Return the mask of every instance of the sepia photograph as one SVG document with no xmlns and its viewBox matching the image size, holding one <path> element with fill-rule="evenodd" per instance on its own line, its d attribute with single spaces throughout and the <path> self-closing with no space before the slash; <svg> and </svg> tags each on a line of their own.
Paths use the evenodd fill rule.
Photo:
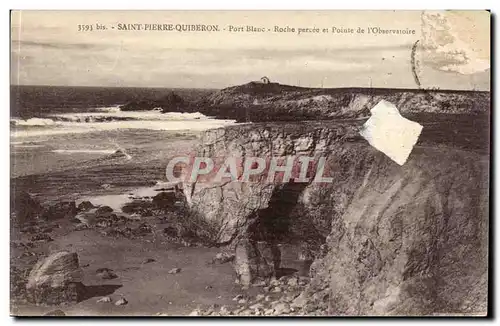
<svg viewBox="0 0 500 326">
<path fill-rule="evenodd" d="M 371 10 L 279 11 L 11 10 L 10 19 L 10 315 L 60 317 L 90 316 L 213 317 L 485 317 L 492 314 L 489 299 L 491 83 L 491 12 L 484 10 Z"/>
</svg>

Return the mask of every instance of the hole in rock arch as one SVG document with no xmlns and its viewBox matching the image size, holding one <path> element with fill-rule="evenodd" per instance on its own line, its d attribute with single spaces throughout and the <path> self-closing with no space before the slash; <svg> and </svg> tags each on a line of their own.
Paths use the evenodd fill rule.
<svg viewBox="0 0 500 326">
<path fill-rule="evenodd" d="M 290 182 L 277 186 L 274 190 L 272 194 L 267 208 L 256 211 L 251 217 L 252 223 L 248 230 L 250 239 L 257 241 L 263 241 L 274 244 L 278 244 L 281 250 L 281 267 L 277 272 L 277 276 L 286 275 L 297 271 L 302 275 L 306 276 L 309 272 L 309 268 L 315 257 L 319 255 L 321 245 L 325 242 L 326 238 L 323 231 L 319 230 L 317 221 L 308 214 L 308 211 L 300 201 L 301 195 L 309 185 L 308 183 L 298 183 Z"/>
</svg>

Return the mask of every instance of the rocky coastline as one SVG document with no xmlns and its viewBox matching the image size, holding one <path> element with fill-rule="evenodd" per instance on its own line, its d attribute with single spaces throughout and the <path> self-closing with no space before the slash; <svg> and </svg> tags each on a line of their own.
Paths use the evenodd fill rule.
<svg viewBox="0 0 500 326">
<path fill-rule="evenodd" d="M 121 106 L 121 110 L 151 110 L 157 108 L 165 112 L 199 112 L 205 115 L 219 119 L 233 119 L 239 122 L 257 122 L 280 121 L 355 119 L 364 119 L 369 117 L 369 110 L 382 99 L 390 102 L 397 106 L 401 113 L 406 115 L 417 114 L 460 114 L 479 115 L 490 114 L 490 97 L 489 92 L 477 91 L 462 91 L 431 89 L 397 89 L 375 88 L 335 88 L 331 89 L 315 88 L 307 88 L 274 83 L 251 82 L 246 84 L 230 87 L 220 90 L 211 92 L 198 98 L 184 98 L 173 92 L 159 99 L 143 99 L 131 101 Z"/>
<path fill-rule="evenodd" d="M 34 252 L 34 248 L 50 243 L 62 228 L 69 233 L 91 230 L 104 237 L 176 244 L 181 247 L 217 248 L 219 252 L 206 264 L 210 266 L 231 264 L 239 293 L 229 305 L 205 304 L 193 310 L 191 316 L 250 315 L 254 316 L 313 315 L 355 316 L 485 314 L 487 310 L 488 266 L 488 182 L 489 160 L 487 153 L 488 134 L 471 136 L 463 126 L 487 121 L 489 94 L 479 92 L 416 91 L 344 90 L 302 89 L 272 83 L 268 84 L 249 84 L 213 93 L 197 104 L 212 116 L 251 121 L 274 120 L 270 123 L 243 124 L 204 132 L 195 151 L 196 155 L 215 158 L 250 157 L 324 156 L 334 182 L 327 184 L 304 183 L 226 182 L 184 182 L 151 198 L 132 199 L 118 211 L 106 206 L 96 206 L 91 202 L 64 201 L 46 205 L 21 189 L 12 194 L 11 222 L 22 240 L 12 242 L 13 249 L 26 263 L 21 267 L 11 266 L 12 283 L 11 294 L 17 301 L 40 305 L 70 304 L 93 298 L 77 275 L 81 267 L 73 253 Z M 421 114 L 424 131 L 405 166 L 398 165 L 366 143 L 358 133 L 371 105 L 381 98 L 394 102 L 404 114 Z M 305 267 L 301 270 L 287 266 L 283 248 L 288 245 L 298 248 L 297 258 Z M 98 304 L 114 303 L 123 307 L 131 304 L 128 298 L 109 298 L 105 295 Z M 280 118 L 285 115 L 296 120 L 306 116 L 323 121 L 287 122 Z M 181 266 L 163 271 L 168 278 L 184 272 Z M 113 270 L 100 270 L 96 275 L 113 279 Z M 277 110 L 264 117 L 259 114 L 271 106 Z M 166 102 L 185 104 L 172 94 Z M 144 109 L 156 108 L 158 103 L 144 102 Z M 438 120 L 426 120 L 426 114 L 437 114 Z M 454 119 L 462 124 L 450 124 Z M 157 315 L 169 315 L 168 310 Z"/>
</svg>

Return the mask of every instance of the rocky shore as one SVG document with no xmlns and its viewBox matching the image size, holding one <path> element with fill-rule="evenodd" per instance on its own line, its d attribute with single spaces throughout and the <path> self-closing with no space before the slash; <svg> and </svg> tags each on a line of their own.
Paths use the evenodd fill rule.
<svg viewBox="0 0 500 326">
<path fill-rule="evenodd" d="M 83 302 L 93 301 L 98 305 L 112 304 L 118 306 L 129 305 L 127 297 L 112 294 L 119 286 L 106 285 L 107 281 L 121 281 L 121 277 L 114 269 L 81 262 L 88 261 L 87 253 L 56 249 L 51 245 L 64 238 L 92 233 L 101 238 L 107 238 L 112 243 L 123 240 L 133 244 L 139 245 L 145 241 L 157 245 L 178 248 L 201 248 L 214 247 L 219 252 L 205 261 L 204 268 L 211 269 L 219 266 L 232 265 L 231 269 L 237 272 L 241 264 L 248 264 L 245 258 L 246 248 L 236 256 L 231 247 L 217 245 L 213 236 L 218 230 L 210 229 L 209 225 L 189 212 L 183 194 L 173 189 L 162 188 L 155 197 L 130 197 L 130 202 L 124 205 L 119 212 L 108 206 L 97 206 L 88 201 L 64 201 L 53 204 L 42 204 L 25 192 L 12 193 L 13 199 L 11 217 L 13 225 L 11 247 L 11 295 L 13 307 L 23 307 L 20 313 L 24 315 L 36 307 L 50 311 L 44 314 L 52 316 L 65 316 L 68 309 Z M 262 301 L 261 306 L 270 305 L 266 310 L 273 311 L 271 305 L 280 300 L 295 298 L 309 281 L 307 274 L 280 276 L 280 270 L 277 265 L 276 270 L 272 269 L 261 282 L 252 284 L 253 290 L 249 290 L 249 284 L 234 284 L 238 292 L 238 300 L 227 304 L 216 304 L 216 307 L 224 307 L 220 313 L 245 315 L 250 313 L 239 308 L 243 301 L 257 290 L 268 295 L 256 297 L 258 301 Z M 190 315 L 211 314 L 210 305 L 198 305 Z M 184 274 L 184 266 L 163 271 L 167 275 Z M 144 258 L 140 266 L 157 263 L 155 258 Z M 88 285 L 88 278 L 100 280 L 103 285 Z M 251 308 L 258 314 L 266 313 L 260 306 Z M 173 313 L 168 311 L 160 311 L 157 315 L 168 315 Z M 208 284 L 203 291 L 211 291 L 214 287 Z M 231 292 L 226 294 L 229 301 L 236 293 Z M 287 311 L 276 310 L 276 315 Z M 298 282 L 286 280 L 294 277 Z M 291 285 L 288 292 L 287 284 Z M 58 306 L 62 308 L 54 310 Z"/>
<path fill-rule="evenodd" d="M 490 106 L 489 92 L 437 90 L 394 89 L 360 88 L 338 88 L 332 89 L 310 88 L 304 88 L 274 83 L 265 84 L 256 82 L 251 82 L 246 84 L 223 89 L 208 95 L 198 101 L 197 106 L 201 113 L 227 119 L 235 119 L 240 122 L 291 121 L 312 120 L 353 119 L 369 117 L 369 110 L 382 99 L 390 102 L 397 106 L 401 113 L 406 114 L 427 113 L 450 114 L 488 114 Z"/>
<path fill-rule="evenodd" d="M 173 91 L 160 98 L 152 98 L 134 99 L 121 106 L 121 110 L 126 111 L 132 110 L 137 111 L 158 109 L 164 112 L 199 112 L 207 116 L 222 119 L 231 119 L 240 122 L 297 121 L 310 120 L 365 119 L 369 117 L 369 110 L 381 100 L 386 100 L 397 106 L 401 113 L 406 115 L 427 113 L 440 115 L 444 114 L 451 115 L 458 114 L 481 115 L 488 114 L 490 110 L 490 97 L 488 92 L 474 91 L 461 91 L 430 89 L 417 90 L 413 89 L 351 88 L 336 88 L 332 89 L 314 88 L 307 88 L 274 83 L 251 82 L 243 85 L 234 86 L 211 92 L 195 98 L 183 97 Z"/>
<path fill-rule="evenodd" d="M 251 183 L 232 180 L 213 182 L 202 177 L 193 182 L 186 179 L 175 187 L 162 189 L 155 196 L 133 198 L 119 209 L 86 201 L 61 200 L 45 204 L 19 187 L 12 193 L 11 212 L 11 293 L 14 303 L 31 308 L 61 306 L 60 310 L 48 311 L 53 315 L 69 314 L 76 306 L 87 314 L 124 314 L 127 309 L 151 315 L 227 316 L 331 315 L 335 316 L 484 315 L 487 311 L 488 280 L 489 150 L 489 94 L 482 92 L 347 89 L 327 90 L 298 88 L 286 85 L 250 83 L 212 93 L 197 103 L 207 115 L 249 121 L 274 121 L 270 123 L 254 123 L 209 130 L 202 134 L 194 151 L 195 156 L 211 157 L 218 164 L 228 157 L 323 157 L 332 182 L 265 182 L 264 174 L 257 174 Z M 393 102 L 401 111 L 423 125 L 423 131 L 407 162 L 400 166 L 368 144 L 359 134 L 370 107 L 382 98 Z M 173 94 L 165 101 L 182 103 Z M 143 107 L 150 109 L 159 103 L 145 102 Z M 305 118 L 312 121 L 285 122 Z"/>
</svg>

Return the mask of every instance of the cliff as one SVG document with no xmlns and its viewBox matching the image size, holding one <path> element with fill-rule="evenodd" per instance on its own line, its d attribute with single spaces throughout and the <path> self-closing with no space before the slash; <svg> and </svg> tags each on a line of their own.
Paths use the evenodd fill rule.
<svg viewBox="0 0 500 326">
<path fill-rule="evenodd" d="M 487 123 L 487 116 L 473 118 L 469 116 L 459 119 L 462 123 L 455 133 L 454 124 L 445 124 L 447 114 L 441 121 L 424 121 L 424 132 L 405 165 L 400 166 L 370 146 L 358 134 L 361 121 L 254 124 L 206 131 L 195 155 L 214 158 L 220 162 L 224 157 L 279 157 L 304 155 L 315 157 L 326 157 L 326 169 L 334 181 L 330 183 L 268 183 L 259 178 L 253 182 L 227 181 L 216 183 L 201 179 L 194 183 L 184 182 L 184 192 L 191 207 L 218 228 L 217 242 L 233 244 L 247 238 L 272 243 L 307 243 L 322 249 L 316 250 L 310 272 L 313 280 L 301 297 L 305 311 L 311 306 L 318 307 L 324 315 L 392 315 L 485 314 L 487 309 L 488 219 L 488 158 L 487 154 L 488 133 L 472 127 L 477 123 Z M 358 96 L 358 113 L 362 112 L 367 104 Z M 401 100 L 406 96 L 402 93 L 398 95 Z M 481 139 L 469 138 L 473 134 Z"/>
<path fill-rule="evenodd" d="M 369 116 L 369 110 L 382 99 L 386 100 L 396 105 L 402 114 L 427 113 L 482 114 L 489 112 L 490 104 L 489 92 L 436 90 L 394 89 L 360 88 L 304 88 L 274 83 L 264 84 L 255 82 L 251 82 L 246 84 L 227 88 L 209 94 L 195 104 L 199 112 L 220 118 L 254 122 L 273 121 L 317 120 L 345 118 L 349 119 L 358 118 L 365 118 Z"/>
</svg>

